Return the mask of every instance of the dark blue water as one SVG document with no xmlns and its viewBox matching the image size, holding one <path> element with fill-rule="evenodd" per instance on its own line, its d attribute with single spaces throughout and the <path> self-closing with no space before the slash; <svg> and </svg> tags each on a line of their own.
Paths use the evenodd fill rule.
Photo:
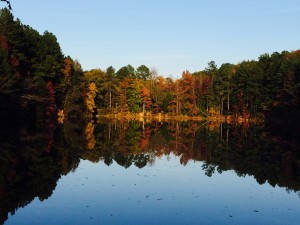
<svg viewBox="0 0 300 225">
<path fill-rule="evenodd" d="M 32 124 L 0 130 L 0 224 L 43 224 L 47 225 L 62 224 L 114 224 L 118 225 L 131 224 L 191 225 L 196 224 L 217 225 L 221 224 L 236 225 L 300 225 L 300 144 L 298 139 L 288 133 L 289 129 L 284 132 L 277 132 L 256 126 L 200 123 L 155 122 L 149 123 L 108 121 L 104 122 L 82 121 L 81 123 L 66 121 L 63 125 L 45 127 Z"/>
<path fill-rule="evenodd" d="M 227 171 L 220 174 L 216 173 L 211 177 L 206 176 L 202 168 L 202 162 L 189 162 L 186 166 L 180 165 L 179 158 L 172 155 L 157 158 L 151 164 L 141 169 L 136 167 L 124 168 L 115 163 L 108 167 L 103 162 L 93 163 L 89 161 L 81 160 L 77 169 L 65 176 L 61 177 L 51 197 L 42 202 L 37 198 L 25 207 L 17 210 L 14 216 L 10 216 L 5 224 L 236 224 L 293 225 L 298 225 L 300 221 L 300 198 L 296 192 L 288 192 L 283 188 L 273 187 L 268 184 L 259 185 L 252 176 L 238 177 L 234 171 Z"/>
</svg>

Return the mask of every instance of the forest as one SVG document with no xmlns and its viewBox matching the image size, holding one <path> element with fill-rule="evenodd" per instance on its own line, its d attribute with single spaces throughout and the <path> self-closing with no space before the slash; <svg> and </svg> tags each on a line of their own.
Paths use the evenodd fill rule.
<svg viewBox="0 0 300 225">
<path fill-rule="evenodd" d="M 225 63 L 218 67 L 214 61 L 209 62 L 205 69 L 194 73 L 183 71 L 181 78 L 175 79 L 159 75 L 155 69 L 150 69 L 144 65 L 135 68 L 129 64 L 117 70 L 112 65 L 104 70 L 97 68 L 85 72 L 78 61 L 64 55 L 56 37 L 53 33 L 46 31 L 42 34 L 27 25 L 22 24 L 20 20 L 15 18 L 7 8 L 0 10 L 0 85 L 1 117 L 7 112 L 11 112 L 10 117 L 14 119 L 19 118 L 31 118 L 37 121 L 49 121 L 59 116 L 61 120 L 65 118 L 75 118 L 93 115 L 116 115 L 121 116 L 126 114 L 135 115 L 140 114 L 149 116 L 160 114 L 172 116 L 181 115 L 192 117 L 198 116 L 204 118 L 226 116 L 247 118 L 258 117 L 266 119 L 278 117 L 294 118 L 299 117 L 300 87 L 300 50 L 276 52 L 269 54 L 261 54 L 257 60 L 246 60 L 237 64 Z M 18 113 L 14 118 L 14 112 Z"/>
</svg>

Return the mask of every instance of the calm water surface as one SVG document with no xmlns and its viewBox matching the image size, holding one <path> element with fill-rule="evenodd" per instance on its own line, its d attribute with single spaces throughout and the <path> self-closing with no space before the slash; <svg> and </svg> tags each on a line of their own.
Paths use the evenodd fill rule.
<svg viewBox="0 0 300 225">
<path fill-rule="evenodd" d="M 5 145 L 6 162 L 7 166 L 2 166 L 1 199 L 2 218 L 4 224 L 273 224 L 300 224 L 299 171 L 299 154 L 298 147 L 293 140 L 286 141 L 263 130 L 246 127 L 232 127 L 220 125 L 208 126 L 201 124 L 184 123 L 152 124 L 131 123 L 123 124 L 108 123 L 98 124 L 88 124 L 81 133 L 79 128 L 69 124 L 55 130 L 53 135 L 48 132 L 40 136 L 27 132 L 29 139 L 18 138 L 18 149 Z M 15 150 L 15 155 L 7 152 Z M 2 162 L 5 154 L 2 152 Z"/>
</svg>

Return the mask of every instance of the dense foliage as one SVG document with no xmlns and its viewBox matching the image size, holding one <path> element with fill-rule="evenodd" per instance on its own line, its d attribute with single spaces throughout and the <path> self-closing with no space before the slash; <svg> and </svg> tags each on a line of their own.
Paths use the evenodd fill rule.
<svg viewBox="0 0 300 225">
<path fill-rule="evenodd" d="M 27 116 L 29 115 L 40 120 L 48 120 L 55 115 L 58 109 L 64 109 L 70 111 L 79 106 L 71 103 L 80 102 L 80 81 L 83 72 L 79 63 L 63 55 L 60 47 L 55 36 L 51 33 L 46 31 L 41 35 L 35 30 L 28 26 L 22 24 L 18 19 L 14 20 L 13 16 L 8 9 L 2 9 L 0 13 L 0 91 L 1 101 L 9 102 L 13 101 L 18 111 Z M 1 104 L 4 109 L 6 104 Z"/>
<path fill-rule="evenodd" d="M 273 111 L 299 111 L 300 95 L 300 51 L 289 52 L 285 51 L 281 53 L 276 52 L 271 55 L 267 54 L 261 55 L 257 61 L 244 61 L 236 65 L 226 63 L 217 68 L 214 62 L 210 62 L 207 68 L 203 71 L 196 72 L 192 74 L 188 71 L 184 71 L 181 78 L 176 80 L 159 76 L 153 70 L 152 72 L 144 66 L 146 76 L 140 76 L 140 66 L 136 71 L 129 65 L 120 69 L 116 74 L 111 67 L 109 73 L 100 70 L 86 73 L 87 77 L 93 77 L 93 81 L 96 80 L 96 87 L 101 91 L 96 95 L 95 108 L 107 111 L 105 112 L 130 112 L 135 113 L 145 111 L 153 113 L 165 112 L 163 113 L 182 114 L 191 116 L 202 115 L 208 116 L 217 115 L 241 115 L 245 118 L 260 113 L 269 113 Z"/>
</svg>

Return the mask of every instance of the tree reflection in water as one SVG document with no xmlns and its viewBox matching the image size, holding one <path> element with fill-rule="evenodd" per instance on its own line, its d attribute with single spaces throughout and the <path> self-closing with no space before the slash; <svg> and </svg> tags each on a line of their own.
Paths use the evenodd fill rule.
<svg viewBox="0 0 300 225">
<path fill-rule="evenodd" d="M 267 182 L 273 186 L 279 186 L 295 192 L 300 191 L 300 159 L 298 138 L 291 138 L 287 139 L 273 134 L 261 127 L 237 125 L 190 122 L 153 122 L 149 123 L 133 121 L 126 121 L 120 122 L 112 121 L 88 122 L 68 121 L 56 128 L 51 125 L 44 127 L 40 126 L 24 125 L 12 126 L 9 130 L 1 128 L 0 161 L 0 223 L 4 223 L 7 219 L 9 213 L 14 213 L 18 208 L 27 206 L 36 196 L 42 201 L 48 198 L 53 192 L 60 177 L 69 173 L 78 167 L 81 158 L 95 163 L 102 161 L 109 166 L 115 162 L 126 169 L 133 165 L 139 168 L 154 164 L 156 159 L 165 156 L 174 155 L 179 157 L 181 165 L 185 165 L 192 161 L 202 161 L 206 176 L 213 176 L 214 172 L 222 173 L 222 171 L 233 170 L 239 176 L 253 175 L 259 184 Z"/>
</svg>

